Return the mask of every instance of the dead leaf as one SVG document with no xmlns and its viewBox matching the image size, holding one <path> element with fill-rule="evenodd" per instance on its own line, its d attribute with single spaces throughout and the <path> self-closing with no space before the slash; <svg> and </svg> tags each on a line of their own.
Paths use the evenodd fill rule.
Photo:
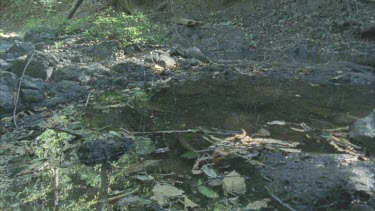
<svg viewBox="0 0 375 211">
<path fill-rule="evenodd" d="M 280 150 L 284 152 L 293 153 L 298 153 L 302 151 L 300 149 L 286 148 L 277 148 Z"/>
<path fill-rule="evenodd" d="M 185 196 L 184 199 L 184 203 L 183 201 L 185 208 L 186 211 L 188 208 L 195 209 L 193 208 L 197 208 L 200 206 L 189 199 Z"/>
<path fill-rule="evenodd" d="M 199 169 L 200 159 L 199 157 L 197 160 L 196 158 L 196 161 L 192 169 L 192 171 L 191 169 L 193 175 L 198 175 L 202 174 L 202 170 Z"/>
<path fill-rule="evenodd" d="M 13 118 L 14 117 L 5 117 L 1 119 L 0 122 L 5 122 L 3 123 L 7 122 L 11 122 Z"/>
<path fill-rule="evenodd" d="M 255 135 L 257 136 L 266 137 L 271 135 L 269 131 L 263 128 L 261 128 Z"/>
<path fill-rule="evenodd" d="M 246 209 L 255 210 L 260 210 L 262 208 L 266 208 L 268 207 L 268 203 L 271 202 L 271 199 L 267 198 L 264 199 L 252 202 L 249 203 L 246 207 Z"/>
<path fill-rule="evenodd" d="M 226 196 L 229 194 L 227 193 L 245 194 L 246 190 L 246 188 L 245 179 L 235 171 L 233 171 L 224 177 L 223 182 L 223 187 L 224 195 Z"/>
<path fill-rule="evenodd" d="M 43 170 L 47 167 L 48 167 L 48 161 L 47 163 L 45 159 L 44 159 L 40 159 L 42 160 L 39 160 L 33 163 L 21 172 L 16 175 L 16 176 L 20 176 L 28 174 L 36 173 Z"/>
<path fill-rule="evenodd" d="M 215 71 L 213 74 L 212 78 L 214 78 L 220 74 L 220 72 L 219 71 Z"/>
<path fill-rule="evenodd" d="M 159 160 L 145 160 L 140 163 L 136 163 L 132 164 L 128 167 L 126 171 L 128 174 L 141 171 L 145 170 L 147 167 L 155 165 L 159 162 L 161 161 Z"/>
<path fill-rule="evenodd" d="M 26 150 L 24 146 L 20 146 L 22 147 L 17 147 L 16 150 L 16 154 L 23 155 L 27 154 L 26 153 Z"/>
<path fill-rule="evenodd" d="M 306 132 L 313 130 L 313 128 L 309 126 L 305 123 L 302 123 L 300 124 L 301 126 L 304 130 Z"/>
<path fill-rule="evenodd" d="M 0 144 L 0 150 L 3 151 L 8 150 L 12 151 L 16 150 L 16 146 L 14 144 L 4 143 L 2 144 Z"/>
<path fill-rule="evenodd" d="M 274 144 L 277 145 L 291 147 L 295 147 L 299 145 L 299 143 L 297 142 L 289 142 L 275 139 L 267 138 L 255 138 L 254 137 L 253 142 L 261 144 L 270 145 Z"/>
<path fill-rule="evenodd" d="M 306 132 L 302 129 L 292 127 L 290 127 L 290 129 L 298 132 Z"/>
<path fill-rule="evenodd" d="M 165 69 L 161 66 L 157 64 L 154 64 L 152 68 L 153 68 L 153 70 L 158 72 L 163 70 Z"/>
<path fill-rule="evenodd" d="M 27 146 L 25 146 L 25 149 L 27 153 L 31 156 L 34 155 L 35 152 L 34 151 L 31 147 Z"/>
<path fill-rule="evenodd" d="M 160 206 L 164 206 L 168 204 L 169 204 L 170 199 L 177 197 L 182 197 L 184 192 L 184 191 L 175 187 L 168 185 L 164 185 L 156 184 L 152 190 L 153 194 L 154 194 L 153 198 L 156 199 L 156 200 Z"/>
<path fill-rule="evenodd" d="M 47 107 L 36 107 L 32 109 L 35 111 L 38 112 L 49 110 L 48 109 Z"/>
<path fill-rule="evenodd" d="M 280 126 L 286 125 L 286 122 L 285 121 L 281 121 L 275 120 L 277 121 L 267 122 L 268 125 L 282 125 Z"/>
</svg>

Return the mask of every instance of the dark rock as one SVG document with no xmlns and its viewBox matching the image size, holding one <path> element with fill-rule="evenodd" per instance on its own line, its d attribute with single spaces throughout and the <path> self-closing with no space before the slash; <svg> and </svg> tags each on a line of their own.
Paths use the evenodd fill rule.
<svg viewBox="0 0 375 211">
<path fill-rule="evenodd" d="M 42 51 L 42 50 L 54 45 L 55 45 L 55 41 L 42 41 L 44 42 L 35 43 L 34 45 L 36 50 Z"/>
<path fill-rule="evenodd" d="M 308 51 L 306 45 L 302 43 L 293 43 L 287 47 L 287 54 L 295 59 L 300 60 L 306 60 L 308 57 Z"/>
<path fill-rule="evenodd" d="M 43 80 L 39 78 L 33 78 L 29 76 L 24 76 L 22 80 L 22 83 L 21 88 L 24 89 L 29 89 L 40 90 L 42 92 L 46 91 L 46 86 L 47 88 L 48 83 Z"/>
<path fill-rule="evenodd" d="M 174 58 L 170 56 L 167 52 L 159 50 L 154 50 L 156 51 L 153 51 L 145 58 L 145 62 L 152 63 L 159 65 L 164 68 L 172 68 L 176 67 L 176 62 Z"/>
<path fill-rule="evenodd" d="M 14 97 L 16 96 L 12 95 L 16 92 L 18 83 L 18 77 L 13 73 L 5 71 L 0 71 L 0 114 L 7 113 L 5 112 L 10 112 L 14 107 Z"/>
<path fill-rule="evenodd" d="M 129 151 L 133 143 L 132 139 L 124 138 L 116 140 L 93 140 L 85 141 L 79 148 L 77 152 L 80 161 L 89 166 L 99 164 L 108 161 L 112 161 L 116 160 L 128 151 Z"/>
<path fill-rule="evenodd" d="M 35 48 L 32 43 L 28 42 L 24 42 L 16 41 L 15 42 L 12 47 L 8 49 L 5 53 L 7 53 L 11 54 L 16 58 L 20 56 L 22 56 L 35 49 Z"/>
<path fill-rule="evenodd" d="M 192 65 L 189 59 L 179 59 L 179 67 L 185 70 L 188 70 L 192 68 Z"/>
<path fill-rule="evenodd" d="M 132 55 L 136 53 L 142 52 L 144 50 L 139 46 L 141 45 L 135 44 L 127 46 L 124 50 L 124 54 L 128 55 Z"/>
<path fill-rule="evenodd" d="M 119 63 L 113 66 L 112 69 L 114 71 L 118 73 L 124 74 L 127 73 L 139 70 L 143 71 L 144 69 L 145 71 L 145 67 L 141 65 L 134 62 L 128 61 L 130 62 L 125 62 Z"/>
<path fill-rule="evenodd" d="M 24 37 L 24 41 L 29 42 L 35 43 L 48 41 L 55 40 L 57 37 L 56 33 L 53 29 L 46 27 L 40 27 L 31 30 L 25 33 Z"/>
<path fill-rule="evenodd" d="M 366 27 L 360 32 L 360 36 L 362 39 L 369 40 L 375 40 L 375 27 L 372 23 L 372 26 Z"/>
<path fill-rule="evenodd" d="M 9 63 L 1 59 L 0 60 L 0 70 L 4 70 L 5 71 L 11 68 L 12 65 Z"/>
<path fill-rule="evenodd" d="M 352 126 L 351 128 L 350 137 L 351 138 L 358 142 L 367 148 L 370 152 L 375 153 L 375 110 L 373 110 L 369 115 L 356 121 Z"/>
<path fill-rule="evenodd" d="M 87 68 L 78 65 L 74 65 L 73 64 L 65 66 L 64 66 L 55 70 L 51 78 L 53 81 L 57 81 L 68 80 L 80 82 L 84 83 L 88 82 L 91 78 L 91 76 L 89 73 Z"/>
<path fill-rule="evenodd" d="M 50 98 L 39 105 L 41 106 L 54 107 L 54 106 L 68 102 L 72 100 L 77 99 L 84 97 L 86 97 L 88 92 L 86 88 L 79 85 L 79 83 L 72 81 L 59 81 L 61 82 L 53 83 L 49 83 L 47 87 L 48 92 L 47 94 Z"/>
<path fill-rule="evenodd" d="M 28 107 L 39 107 L 44 106 L 50 108 L 62 104 L 66 103 L 73 100 L 87 96 L 87 90 L 76 82 L 71 81 L 51 82 L 46 82 L 40 79 L 37 79 L 26 76 L 24 76 L 23 82 L 21 88 L 21 98 L 20 102 L 24 105 Z"/>
<path fill-rule="evenodd" d="M 80 82 L 82 83 L 86 83 L 94 76 L 108 75 L 110 70 L 98 63 L 92 63 L 88 64 L 69 64 L 61 67 L 57 67 L 54 71 L 51 78 L 52 80 L 57 81 L 68 80 Z"/>
<path fill-rule="evenodd" d="M 100 59 L 101 60 L 111 58 L 113 59 L 116 58 L 116 53 L 120 52 L 119 51 L 120 46 L 119 42 L 110 40 L 112 41 L 106 41 L 102 42 L 97 45 L 92 46 L 87 49 L 87 55 L 96 59 Z"/>
<path fill-rule="evenodd" d="M 279 153 L 263 153 L 264 162 L 264 166 L 261 170 L 262 175 L 273 180 L 267 186 L 271 193 L 280 197 L 282 201 L 288 204 L 296 210 L 317 210 L 320 206 L 334 203 L 338 208 L 342 209 L 349 208 L 351 203 L 359 198 L 365 203 L 374 198 L 375 186 L 375 165 L 374 161 L 362 161 L 358 160 L 358 156 L 343 154 L 289 154 L 287 157 Z"/>
<path fill-rule="evenodd" d="M 311 66 L 301 65 L 301 63 L 289 63 L 279 64 L 272 68 L 277 68 L 278 71 L 272 71 L 266 72 L 266 75 L 275 78 L 279 79 L 284 78 L 295 78 L 297 77 L 314 83 L 321 84 L 329 83 L 342 84 L 364 85 L 368 85 L 375 82 L 375 68 L 369 66 L 359 65 L 354 63 L 342 61 L 335 61 L 337 62 L 332 62 L 321 64 Z M 305 70 L 304 72 L 300 72 L 295 70 Z"/>
<path fill-rule="evenodd" d="M 176 56 L 180 56 L 186 58 L 195 59 L 205 63 L 208 63 L 209 61 L 208 57 L 202 53 L 200 49 L 196 47 L 189 48 L 185 49 L 179 46 L 176 46 L 172 49 L 171 54 L 171 55 Z M 194 66 L 196 65 L 191 64 Z"/>
<path fill-rule="evenodd" d="M 17 38 L 12 37 L 8 38 L 1 37 L 0 42 L 0 56 L 5 52 L 12 46 L 13 46 L 14 42 Z"/>
<path fill-rule="evenodd" d="M 114 81 L 116 85 L 120 86 L 124 86 L 128 85 L 128 81 L 127 77 L 123 76 L 119 76 L 121 77 L 116 78 Z"/>
<path fill-rule="evenodd" d="M 167 36 L 170 36 L 171 42 L 176 43 L 180 45 L 185 48 L 189 48 L 194 42 L 194 46 L 200 49 L 204 55 L 210 58 L 225 59 L 233 58 L 234 59 L 238 59 L 237 54 L 242 52 L 248 48 L 248 43 L 246 39 L 245 33 L 239 28 L 235 26 L 228 25 L 217 27 L 216 26 L 198 27 L 193 28 L 191 27 L 178 26 Z"/>
<path fill-rule="evenodd" d="M 21 95 L 24 102 L 25 103 L 39 103 L 46 99 L 45 98 L 39 91 L 40 90 L 26 89 L 21 89 Z"/>
<path fill-rule="evenodd" d="M 191 67 L 192 66 L 199 66 L 201 64 L 200 60 L 194 58 L 190 60 Z"/>
<path fill-rule="evenodd" d="M 206 63 L 210 62 L 209 61 L 208 57 L 201 52 L 199 48 L 195 47 L 191 47 L 193 48 L 189 48 L 185 50 L 185 56 L 189 58 L 196 59 L 202 62 Z"/>
<path fill-rule="evenodd" d="M 59 59 L 52 55 L 54 54 L 37 51 L 31 60 L 24 74 L 35 78 L 40 78 L 44 80 L 46 80 L 50 78 L 53 72 L 54 67 L 58 64 Z M 24 69 L 30 57 L 30 55 L 27 57 L 25 56 L 17 58 L 14 62 L 14 64 L 12 67 L 11 71 L 19 76 L 21 76 Z"/>
<path fill-rule="evenodd" d="M 14 60 L 16 58 L 15 55 L 14 55 L 11 53 L 3 53 L 5 54 L 1 54 L 0 57 L 5 60 L 9 60 L 7 61 L 11 60 Z"/>
<path fill-rule="evenodd" d="M 36 103 L 40 103 L 47 99 L 45 95 L 43 94 L 47 92 L 46 88 L 48 83 L 44 81 L 41 79 L 33 78 L 28 76 L 24 76 L 22 80 L 21 89 L 21 98 L 23 103 L 28 104 Z"/>
</svg>

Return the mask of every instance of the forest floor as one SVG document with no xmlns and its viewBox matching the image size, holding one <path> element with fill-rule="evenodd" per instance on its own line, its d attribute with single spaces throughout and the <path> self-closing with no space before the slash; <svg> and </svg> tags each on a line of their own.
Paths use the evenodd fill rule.
<svg viewBox="0 0 375 211">
<path fill-rule="evenodd" d="M 2 6 L 0 28 L 0 189 L 0 209 L 48 209 L 83 210 L 106 205 L 110 209 L 162 210 L 166 209 L 227 210 L 340 210 L 375 210 L 375 151 L 373 142 L 352 142 L 353 123 L 374 110 L 375 54 L 375 2 L 366 0 L 311 0 L 300 1 L 290 0 L 268 1 L 246 0 L 206 0 L 188 1 L 182 0 L 152 1 L 143 0 L 132 6 L 133 17 L 121 16 L 112 20 L 109 11 L 103 13 L 103 1 L 85 1 L 72 20 L 54 29 L 46 20 L 26 21 L 28 13 L 16 15 L 9 7 Z M 71 5 L 65 4 L 50 20 L 59 22 Z M 135 150 L 129 154 L 126 140 L 134 140 Z M 90 165 L 111 161 L 111 169 L 106 165 L 91 167 Z M 18 33 L 25 24 L 31 31 Z M 181 24 L 181 19 L 186 19 L 194 25 Z M 17 32 L 8 34 L 10 29 Z M 25 19 L 26 23 L 16 22 Z"/>
</svg>

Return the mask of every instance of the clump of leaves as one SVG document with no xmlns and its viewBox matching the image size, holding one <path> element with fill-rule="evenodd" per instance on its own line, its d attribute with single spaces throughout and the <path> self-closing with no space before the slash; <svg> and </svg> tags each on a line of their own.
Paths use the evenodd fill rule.
<svg viewBox="0 0 375 211">
<path fill-rule="evenodd" d="M 58 154 L 67 141 L 73 138 L 73 136 L 66 133 L 61 132 L 57 132 L 53 130 L 48 129 L 43 133 L 36 139 L 38 144 L 36 148 L 35 153 L 38 157 L 46 157 L 46 155 L 57 154 Z"/>
</svg>

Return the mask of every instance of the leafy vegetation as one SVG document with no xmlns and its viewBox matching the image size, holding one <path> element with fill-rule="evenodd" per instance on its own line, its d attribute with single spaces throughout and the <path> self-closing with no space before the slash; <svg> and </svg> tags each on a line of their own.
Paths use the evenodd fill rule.
<svg viewBox="0 0 375 211">
<path fill-rule="evenodd" d="M 41 26 L 46 26 L 55 30 L 60 35 L 76 33 L 81 32 L 82 36 L 92 41 L 100 41 L 104 39 L 114 39 L 119 41 L 125 46 L 130 44 L 139 43 L 160 42 L 162 36 L 158 35 L 159 27 L 151 22 L 146 16 L 140 13 L 134 14 L 130 16 L 123 13 L 115 13 L 112 9 L 108 9 L 96 16 L 89 16 L 68 20 L 66 20 L 62 14 L 50 14 L 43 17 L 37 17 L 27 20 L 23 26 L 25 30 L 37 28 Z"/>
<path fill-rule="evenodd" d="M 3 5 L 6 5 L 7 15 L 7 19 L 16 24 L 7 24 L 13 27 L 26 31 L 32 29 L 39 29 L 43 30 L 47 28 L 54 30 L 58 35 L 73 34 L 80 34 L 82 38 L 85 38 L 89 41 L 100 41 L 106 39 L 112 39 L 117 40 L 125 46 L 130 44 L 139 43 L 161 42 L 162 36 L 159 35 L 162 28 L 151 22 L 147 16 L 140 13 L 134 13 L 131 15 L 115 12 L 113 8 L 109 8 L 93 15 L 85 16 L 78 16 L 70 20 L 66 20 L 66 12 L 73 1 L 65 0 L 52 0 L 24 1 L 18 0 L 13 2 L 6 1 Z M 89 10 L 86 5 L 85 10 Z"/>
<path fill-rule="evenodd" d="M 115 13 L 111 10 L 107 10 L 95 18 L 91 27 L 83 33 L 95 39 L 114 39 L 118 40 L 124 44 L 141 43 L 147 42 L 154 41 L 160 38 L 153 33 L 157 31 L 157 26 L 151 23 L 146 16 L 140 13 L 129 16 L 124 13 Z"/>
<path fill-rule="evenodd" d="M 43 158 L 41 157 L 46 157 L 46 154 L 53 154 L 55 155 L 59 153 L 66 142 L 72 138 L 74 138 L 70 135 L 65 133 L 60 132 L 60 133 L 53 130 L 48 129 L 43 133 L 36 139 L 38 143 L 38 147 L 37 147 L 35 152 L 38 157 Z"/>
</svg>

